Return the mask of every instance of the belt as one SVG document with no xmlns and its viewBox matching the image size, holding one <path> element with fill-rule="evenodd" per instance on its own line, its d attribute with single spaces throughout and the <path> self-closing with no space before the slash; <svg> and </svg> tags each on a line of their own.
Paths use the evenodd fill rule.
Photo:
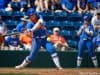
<svg viewBox="0 0 100 75">
<path fill-rule="evenodd" d="M 91 40 L 93 38 L 83 38 L 83 40 Z"/>
<path fill-rule="evenodd" d="M 39 38 L 43 39 L 47 37 L 48 36 L 37 36 L 32 38 L 36 38 L 39 39 Z"/>
</svg>

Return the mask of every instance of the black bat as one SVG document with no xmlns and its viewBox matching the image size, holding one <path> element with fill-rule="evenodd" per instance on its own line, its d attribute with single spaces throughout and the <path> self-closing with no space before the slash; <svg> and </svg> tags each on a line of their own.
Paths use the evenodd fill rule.
<svg viewBox="0 0 100 75">
<path fill-rule="evenodd" d="M 12 32 L 14 33 L 9 33 L 4 35 L 0 35 L 3 37 L 13 35 L 19 35 L 21 33 L 19 32 Z"/>
</svg>

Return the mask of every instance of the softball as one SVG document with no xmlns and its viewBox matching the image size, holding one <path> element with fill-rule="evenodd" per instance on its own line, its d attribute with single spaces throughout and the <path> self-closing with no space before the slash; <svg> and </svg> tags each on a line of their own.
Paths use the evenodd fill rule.
<svg viewBox="0 0 100 75">
<path fill-rule="evenodd" d="M 47 41 L 51 41 L 51 38 L 49 37 L 47 37 Z"/>
</svg>

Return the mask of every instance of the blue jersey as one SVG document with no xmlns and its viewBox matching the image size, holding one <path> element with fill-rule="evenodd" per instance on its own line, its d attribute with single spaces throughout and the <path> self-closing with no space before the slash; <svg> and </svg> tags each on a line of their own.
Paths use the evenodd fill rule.
<svg viewBox="0 0 100 75">
<path fill-rule="evenodd" d="M 20 2 L 21 8 L 26 7 L 27 7 L 27 1 L 25 0 L 21 0 Z"/>
<path fill-rule="evenodd" d="M 98 8 L 98 4 L 99 0 L 88 0 L 88 3 L 91 3 L 94 8 Z"/>
<path fill-rule="evenodd" d="M 24 25 L 23 26 L 23 22 L 22 22 L 18 24 L 16 28 L 17 31 L 19 32 L 23 32 L 24 29 L 26 29 L 26 25 L 28 24 Z"/>
<path fill-rule="evenodd" d="M 80 34 L 80 39 L 86 40 L 94 38 L 93 37 L 93 35 L 88 35 L 84 30 L 83 28 L 81 35 Z M 93 26 L 92 25 L 88 25 L 87 29 L 92 32 L 94 32 Z M 80 31 L 82 29 L 84 25 L 82 27 L 81 25 Z"/>
<path fill-rule="evenodd" d="M 19 45 L 20 42 L 18 37 L 14 38 L 13 38 L 10 36 L 9 36 L 6 41 L 7 41 L 8 45 L 15 46 L 15 47 Z"/>
<path fill-rule="evenodd" d="M 61 4 L 66 6 L 67 9 L 72 10 L 73 10 L 74 6 L 78 3 L 72 0 L 68 1 L 69 0 L 62 0 Z"/>
<path fill-rule="evenodd" d="M 82 0 L 79 0 L 80 5 L 81 9 L 85 10 L 84 9 L 86 8 L 87 2 L 88 1 L 82 2 Z"/>
<path fill-rule="evenodd" d="M 38 30 L 37 28 L 35 32 L 33 32 L 33 37 L 40 37 L 48 35 L 47 34 L 47 32 L 44 26 L 45 25 L 41 25 L 41 26 Z M 33 28 L 36 23 L 30 22 L 29 22 L 27 25 L 27 29 L 32 29 L 32 26 Z"/>
</svg>

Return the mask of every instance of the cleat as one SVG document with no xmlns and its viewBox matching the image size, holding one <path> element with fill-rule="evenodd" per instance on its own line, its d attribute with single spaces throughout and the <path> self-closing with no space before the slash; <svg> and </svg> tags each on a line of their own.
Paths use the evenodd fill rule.
<svg viewBox="0 0 100 75">
<path fill-rule="evenodd" d="M 24 60 L 21 65 L 15 66 L 15 69 L 22 69 L 28 65 L 29 63 L 25 60 Z"/>
<path fill-rule="evenodd" d="M 62 70 L 63 68 L 62 67 L 58 67 L 57 70 Z"/>
<path fill-rule="evenodd" d="M 15 66 L 15 69 L 23 69 L 24 67 L 25 66 L 17 65 L 19 66 Z"/>
</svg>

